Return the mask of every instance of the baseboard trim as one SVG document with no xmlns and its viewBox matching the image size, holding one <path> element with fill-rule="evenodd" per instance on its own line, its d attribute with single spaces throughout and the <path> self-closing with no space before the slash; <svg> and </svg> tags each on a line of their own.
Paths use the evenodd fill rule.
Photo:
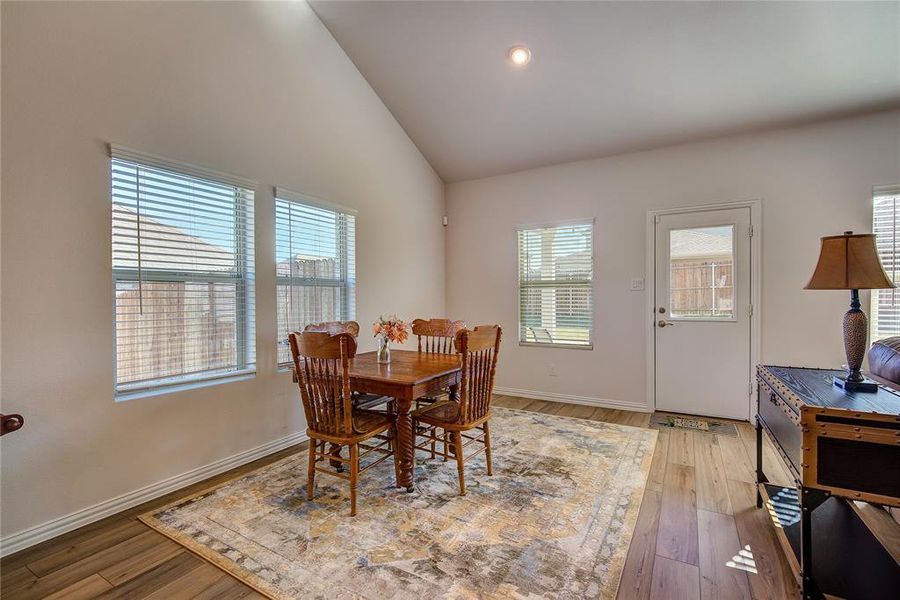
<svg viewBox="0 0 900 600">
<path fill-rule="evenodd" d="M 591 406 L 605 408 L 625 410 L 649 413 L 654 411 L 645 404 L 637 402 L 607 399 L 548 392 L 537 391 L 495 386 L 494 390 L 495 394 L 502 395 L 516 396 L 531 399 Z"/>
<path fill-rule="evenodd" d="M 0 539 L 0 556 L 5 556 L 97 521 L 182 488 L 264 457 L 296 444 L 306 441 L 308 438 L 304 430 L 224 458 L 108 500 L 96 504 Z"/>
</svg>

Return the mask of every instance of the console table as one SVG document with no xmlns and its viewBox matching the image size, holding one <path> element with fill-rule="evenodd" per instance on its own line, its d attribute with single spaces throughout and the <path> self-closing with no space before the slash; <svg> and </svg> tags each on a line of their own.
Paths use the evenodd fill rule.
<svg viewBox="0 0 900 600">
<path fill-rule="evenodd" d="M 851 598 L 895 598 L 900 586 L 900 565 L 891 553 L 869 529 L 850 500 L 860 500 L 890 506 L 900 506 L 900 393 L 882 387 L 875 393 L 847 392 L 832 385 L 832 377 L 842 371 L 760 365 L 757 370 L 758 389 L 756 427 L 757 507 L 766 504 L 776 526 L 776 533 L 790 563 L 804 599 L 822 599 L 825 594 Z M 762 464 L 762 433 L 767 434 L 784 461 L 794 480 L 794 487 L 787 488 L 768 483 Z"/>
</svg>

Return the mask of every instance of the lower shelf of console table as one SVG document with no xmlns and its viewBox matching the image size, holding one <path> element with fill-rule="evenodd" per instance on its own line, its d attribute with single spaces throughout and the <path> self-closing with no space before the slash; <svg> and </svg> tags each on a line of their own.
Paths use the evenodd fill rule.
<svg viewBox="0 0 900 600">
<path fill-rule="evenodd" d="M 832 495 L 812 512 L 812 540 L 815 556 L 813 576 L 821 592 L 827 596 L 857 600 L 895 600 L 900 589 L 900 569 L 894 558 L 873 534 L 847 500 Z M 800 582 L 800 506 L 797 489 L 762 482 L 759 487 L 766 508 L 771 516 L 776 534 L 799 586 Z"/>
</svg>

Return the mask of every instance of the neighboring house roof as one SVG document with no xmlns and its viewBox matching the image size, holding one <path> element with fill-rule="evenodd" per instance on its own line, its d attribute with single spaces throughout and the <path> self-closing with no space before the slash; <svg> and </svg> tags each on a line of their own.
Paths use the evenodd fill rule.
<svg viewBox="0 0 900 600">
<path fill-rule="evenodd" d="M 184 229 L 164 224 L 142 213 L 140 217 L 141 239 L 141 269 L 145 271 L 150 270 L 165 270 L 170 271 L 189 270 L 209 272 L 225 272 L 234 270 L 235 260 L 234 252 L 189 234 Z M 128 237 L 127 241 L 113 244 L 113 259 L 114 267 L 134 270 L 138 267 L 136 243 L 137 231 L 137 212 L 133 209 L 118 203 L 113 203 L 113 222 L 115 230 L 120 234 Z"/>
<path fill-rule="evenodd" d="M 733 250 L 731 237 L 727 235 L 725 228 L 713 228 L 723 233 L 718 234 L 699 229 L 671 230 L 671 244 L 670 257 L 675 259 L 702 258 L 724 256 L 730 256 Z"/>
</svg>

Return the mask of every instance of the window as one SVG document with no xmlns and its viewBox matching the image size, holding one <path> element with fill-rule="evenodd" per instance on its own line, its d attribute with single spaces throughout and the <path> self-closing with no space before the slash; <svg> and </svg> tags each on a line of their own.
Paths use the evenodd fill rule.
<svg viewBox="0 0 900 600">
<path fill-rule="evenodd" d="M 111 151 L 112 209 L 112 261 L 114 285 L 115 392 L 120 397 L 203 381 L 255 373 L 255 352 L 253 183 L 112 146 Z"/>
<path fill-rule="evenodd" d="M 277 357 L 279 365 L 286 365 L 291 361 L 288 339 L 289 332 L 303 329 L 307 324 L 328 321 L 344 321 L 355 319 L 355 220 L 354 211 L 277 188 L 275 192 L 276 228 L 277 325 L 278 329 Z"/>
<path fill-rule="evenodd" d="M 674 229 L 670 231 L 670 266 L 669 291 L 670 319 L 711 320 L 734 320 L 734 283 L 733 274 L 734 240 L 734 225 L 685 229 Z"/>
<path fill-rule="evenodd" d="M 875 188 L 873 196 L 873 230 L 876 236 L 876 244 L 883 267 L 893 282 L 897 283 L 900 275 L 900 238 L 900 186 Z M 895 289 L 871 290 L 871 307 L 870 314 L 871 340 L 900 335 L 900 291 Z"/>
<path fill-rule="evenodd" d="M 553 225 L 521 227 L 518 232 L 519 300 L 520 311 L 519 342 L 523 345 L 545 345 L 578 347 L 590 349 L 592 342 L 593 221 Z"/>
</svg>

